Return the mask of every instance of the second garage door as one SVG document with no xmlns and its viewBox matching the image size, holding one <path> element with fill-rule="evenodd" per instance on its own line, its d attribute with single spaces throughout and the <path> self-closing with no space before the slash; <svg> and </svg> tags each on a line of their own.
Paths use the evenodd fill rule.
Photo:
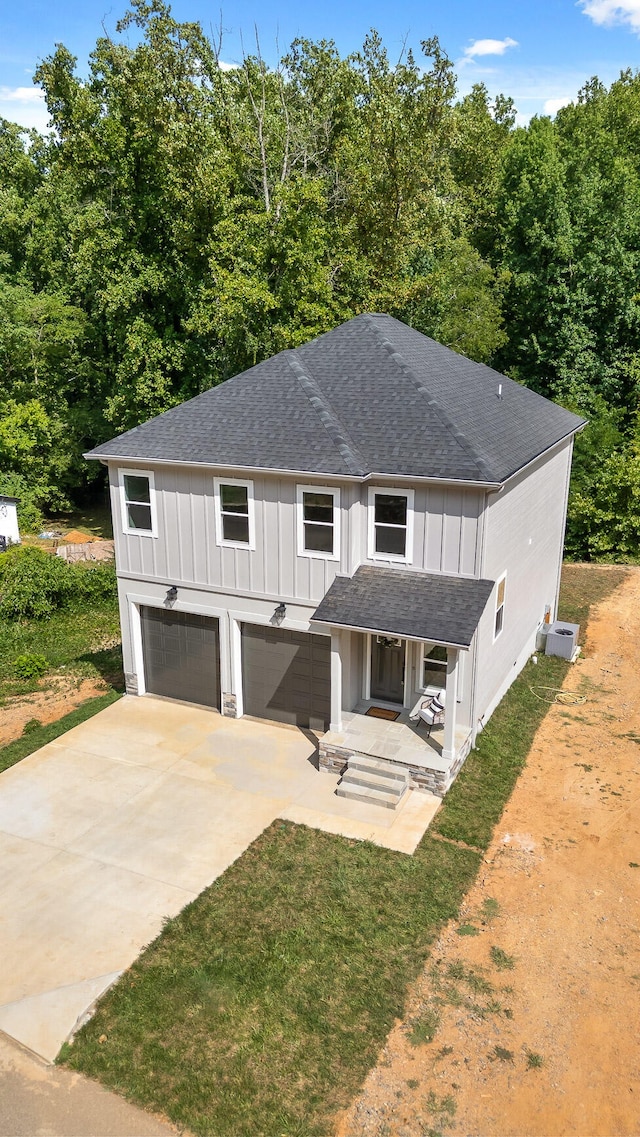
<svg viewBox="0 0 640 1137">
<path fill-rule="evenodd" d="M 328 729 L 330 716 L 330 638 L 323 636 L 249 624 L 242 624 L 242 644 L 244 699 L 244 711 L 248 714 L 321 731 Z"/>
<path fill-rule="evenodd" d="M 219 654 L 219 632 L 217 619 L 195 614 L 144 606 L 140 609 L 146 688 L 147 692 L 213 707 L 220 707 Z"/>
</svg>

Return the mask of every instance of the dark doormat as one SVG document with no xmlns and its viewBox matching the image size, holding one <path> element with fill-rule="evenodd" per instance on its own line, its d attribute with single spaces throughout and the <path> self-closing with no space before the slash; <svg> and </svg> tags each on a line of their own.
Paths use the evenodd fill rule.
<svg viewBox="0 0 640 1137">
<path fill-rule="evenodd" d="M 372 717 L 389 721 L 396 721 L 399 717 L 400 713 L 401 712 L 379 707 L 373 706 L 366 711 L 366 715 Z"/>
</svg>

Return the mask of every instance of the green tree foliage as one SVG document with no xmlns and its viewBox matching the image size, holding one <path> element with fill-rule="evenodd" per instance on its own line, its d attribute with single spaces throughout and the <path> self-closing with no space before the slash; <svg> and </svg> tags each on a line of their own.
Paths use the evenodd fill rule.
<svg viewBox="0 0 640 1137">
<path fill-rule="evenodd" d="M 232 71 L 219 67 L 219 48 L 194 23 L 178 23 L 162 0 L 136 0 L 112 36 L 99 37 L 84 79 L 63 44 L 41 63 L 34 77 L 44 90 L 53 132 L 44 139 L 0 122 L 0 414 L 0 486 L 17 486 L 31 511 L 63 506 L 96 472 L 80 460 L 83 449 L 164 410 L 285 347 L 294 346 L 363 310 L 385 308 L 468 354 L 488 360 L 503 340 L 497 275 L 465 231 L 468 187 L 457 188 L 452 153 L 456 90 L 452 67 L 435 38 L 424 42 L 420 61 L 408 53 L 392 64 L 379 37 L 372 31 L 360 52 L 343 59 L 331 42 L 295 41 L 275 69 L 263 61 L 259 45 Z M 455 128 L 460 165 L 465 135 L 464 122 Z M 485 99 L 483 128 L 490 133 L 492 121 Z"/>
<path fill-rule="evenodd" d="M 482 84 L 458 100 L 453 67 L 435 36 L 393 62 L 376 32 L 369 33 L 360 51 L 343 58 L 331 41 L 296 40 L 275 66 L 267 66 L 257 41 L 237 68 L 220 67 L 221 48 L 194 23 L 176 21 L 164 0 L 135 0 L 112 36 L 101 35 L 82 75 L 63 44 L 41 63 L 34 77 L 44 89 L 52 130 L 45 138 L 0 119 L 0 491 L 20 496 L 32 524 L 45 508 L 63 508 L 100 474 L 82 461 L 82 451 L 283 349 L 295 346 L 364 310 L 385 310 L 474 359 L 485 361 L 589 417 L 592 423 L 577 445 L 567 544 L 572 556 L 640 556 L 633 520 L 623 532 L 611 519 L 618 508 L 633 512 L 638 504 L 615 470 L 635 469 L 640 370 L 640 77 L 627 71 L 607 90 L 596 78 L 586 84 L 575 104 L 516 130 L 514 102 L 504 95 L 492 101 Z"/>
</svg>

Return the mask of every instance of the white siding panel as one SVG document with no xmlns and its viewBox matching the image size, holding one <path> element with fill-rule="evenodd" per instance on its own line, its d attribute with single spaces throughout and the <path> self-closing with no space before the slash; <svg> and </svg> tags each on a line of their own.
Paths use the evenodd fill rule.
<svg viewBox="0 0 640 1137">
<path fill-rule="evenodd" d="M 442 488 L 434 487 L 429 487 L 426 507 L 424 553 L 423 566 L 426 570 L 434 572 L 441 572 L 443 561 L 442 553 L 444 522 L 445 496 L 446 491 Z"/>
<path fill-rule="evenodd" d="M 279 595 L 296 596 L 295 564 L 296 558 L 296 531 L 295 482 L 282 479 L 277 482 L 278 506 L 278 525 L 275 533 L 269 535 L 269 545 L 277 544 L 279 556 Z M 305 595 L 300 599 L 307 599 Z"/>
<path fill-rule="evenodd" d="M 486 548 L 482 576 L 496 581 L 506 572 L 506 587 L 503 630 L 494 642 L 495 591 L 490 599 L 479 629 L 479 696 L 476 717 L 481 717 L 493 706 L 496 696 L 510 684 L 534 647 L 536 633 L 548 605 L 555 618 L 559 572 L 562 560 L 567 489 L 572 447 L 569 442 L 510 482 L 500 495 L 489 495 Z"/>
<path fill-rule="evenodd" d="M 161 559 L 163 553 L 165 558 L 164 571 L 160 558 L 158 566 L 161 575 L 165 576 L 173 581 L 179 581 L 183 579 L 182 572 L 182 559 L 181 540 L 179 522 L 179 496 L 174 489 L 161 489 L 160 494 L 162 501 L 163 520 L 158 523 L 164 525 L 165 539 L 158 537 L 159 554 Z"/>
<path fill-rule="evenodd" d="M 456 574 L 460 572 L 461 554 L 462 511 L 463 499 L 462 491 L 448 490 L 445 496 L 445 508 L 443 517 L 444 523 L 442 545 L 442 571 L 446 574 Z"/>
<path fill-rule="evenodd" d="M 479 518 L 482 510 L 483 496 L 475 491 L 465 490 L 463 496 L 461 522 L 461 531 L 459 573 L 468 576 L 479 576 L 479 565 L 480 561 L 479 548 Z"/>
<path fill-rule="evenodd" d="M 193 548 L 193 582 L 198 583 L 206 583 L 208 579 L 209 567 L 209 540 L 207 511 L 208 503 L 202 478 L 194 479 L 191 489 L 189 508 L 189 515 L 190 531 L 193 536 L 192 544 Z"/>
<path fill-rule="evenodd" d="M 118 485 L 112 487 L 118 569 L 145 578 L 197 584 L 229 591 L 318 602 L 324 595 L 338 571 L 350 574 L 367 559 L 368 515 L 368 486 L 357 483 L 341 484 L 340 560 L 297 556 L 296 479 L 267 474 L 254 476 L 255 550 L 218 546 L 214 501 L 214 479 L 212 471 L 165 466 L 155 469 L 158 533 L 157 539 L 122 533 Z M 408 487 L 386 478 L 378 483 L 392 488 L 415 488 L 413 558 L 409 567 L 454 574 L 477 575 L 478 554 L 476 550 L 481 494 L 473 490 L 421 485 Z M 117 481 L 117 465 L 111 475 Z"/>
</svg>

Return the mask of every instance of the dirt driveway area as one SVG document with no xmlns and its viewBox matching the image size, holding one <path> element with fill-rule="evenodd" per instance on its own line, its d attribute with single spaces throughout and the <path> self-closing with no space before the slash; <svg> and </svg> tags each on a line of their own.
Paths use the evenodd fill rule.
<svg viewBox="0 0 640 1137">
<path fill-rule="evenodd" d="M 341 1137 L 439 1137 L 446 1134 L 479 1137 L 638 1137 L 640 1125 L 640 569 L 632 569 L 621 585 L 592 612 L 583 656 L 570 670 L 564 687 L 587 696 L 581 706 L 552 705 L 538 733 L 526 767 L 509 802 L 460 921 L 447 927 L 411 995 L 406 1021 L 397 1024 L 362 1093 L 337 1128 Z"/>
</svg>

